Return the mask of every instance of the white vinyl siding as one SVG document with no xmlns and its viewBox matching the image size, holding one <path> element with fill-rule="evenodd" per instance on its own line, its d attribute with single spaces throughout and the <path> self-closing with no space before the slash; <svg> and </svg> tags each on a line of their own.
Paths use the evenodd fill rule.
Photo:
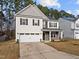
<svg viewBox="0 0 79 59">
<path fill-rule="evenodd" d="M 71 29 L 75 29 L 75 23 L 73 22 L 71 22 Z"/>
</svg>

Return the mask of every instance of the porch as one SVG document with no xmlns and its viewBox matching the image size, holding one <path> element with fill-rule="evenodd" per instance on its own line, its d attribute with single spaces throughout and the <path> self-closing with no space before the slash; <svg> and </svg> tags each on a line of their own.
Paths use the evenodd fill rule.
<svg viewBox="0 0 79 59">
<path fill-rule="evenodd" d="M 59 41 L 60 35 L 61 31 L 60 33 L 60 30 L 55 30 L 57 29 L 53 30 L 43 30 L 43 41 Z"/>
</svg>

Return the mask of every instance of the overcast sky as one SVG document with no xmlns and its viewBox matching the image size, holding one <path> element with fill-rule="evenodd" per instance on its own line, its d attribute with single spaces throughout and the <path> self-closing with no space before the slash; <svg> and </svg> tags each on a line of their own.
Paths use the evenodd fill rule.
<svg viewBox="0 0 79 59">
<path fill-rule="evenodd" d="M 59 10 L 64 10 L 69 13 L 71 14 L 78 15 L 79 13 L 79 0 L 32 0 L 37 2 L 37 4 L 41 4 L 43 6 L 47 6 L 49 8 L 53 8 Z"/>
</svg>

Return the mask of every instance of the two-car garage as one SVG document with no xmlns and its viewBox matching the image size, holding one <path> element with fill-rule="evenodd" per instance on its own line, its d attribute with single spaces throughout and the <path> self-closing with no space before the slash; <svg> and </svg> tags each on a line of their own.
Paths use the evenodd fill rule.
<svg viewBox="0 0 79 59">
<path fill-rule="evenodd" d="M 17 37 L 19 37 L 19 41 L 22 42 L 40 42 L 41 38 L 42 40 L 42 35 L 39 33 L 29 33 L 31 34 L 27 33 L 19 33 L 21 34 Z"/>
</svg>

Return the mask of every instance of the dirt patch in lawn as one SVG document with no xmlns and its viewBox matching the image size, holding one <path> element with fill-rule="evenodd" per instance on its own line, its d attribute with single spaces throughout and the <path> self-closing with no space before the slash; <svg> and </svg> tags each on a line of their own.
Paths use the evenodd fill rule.
<svg viewBox="0 0 79 59">
<path fill-rule="evenodd" d="M 13 40 L 9 40 L 11 41 L 0 42 L 0 59 L 18 59 L 19 53 L 19 47 L 17 43 Z"/>
<path fill-rule="evenodd" d="M 79 56 L 79 40 L 68 40 L 66 41 L 54 42 L 45 43 L 55 48 L 60 51 L 61 51 L 72 54 L 77 55 Z"/>
</svg>

